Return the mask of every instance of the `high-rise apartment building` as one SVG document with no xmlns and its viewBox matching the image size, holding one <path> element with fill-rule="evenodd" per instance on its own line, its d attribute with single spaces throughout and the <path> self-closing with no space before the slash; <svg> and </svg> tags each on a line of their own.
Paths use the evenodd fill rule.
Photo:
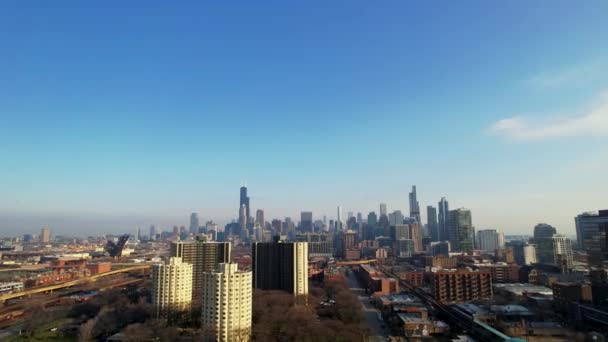
<svg viewBox="0 0 608 342">
<path fill-rule="evenodd" d="M 50 229 L 48 228 L 42 228 L 41 231 L 40 238 L 40 242 L 43 243 L 49 243 L 50 241 L 50 234 L 51 236 Z"/>
<path fill-rule="evenodd" d="M 176 257 L 180 257 L 184 263 L 188 263 L 193 265 L 193 295 L 195 299 L 200 298 L 203 286 L 202 281 L 202 274 L 205 272 L 215 271 L 220 263 L 228 263 L 231 259 L 231 246 L 229 242 L 208 242 L 200 240 L 194 241 L 181 241 L 172 243 L 170 247 L 170 255 Z"/>
<path fill-rule="evenodd" d="M 497 249 L 504 248 L 504 234 L 494 229 L 485 229 L 477 231 L 477 249 L 483 250 L 485 251 L 494 253 Z"/>
<path fill-rule="evenodd" d="M 448 226 L 452 251 L 459 252 L 471 252 L 474 248 L 474 229 L 472 224 L 471 211 L 467 209 L 461 208 L 459 209 L 449 211 Z"/>
<path fill-rule="evenodd" d="M 303 232 L 312 232 L 313 230 L 313 216 L 312 212 L 308 211 L 303 211 L 302 213 L 301 211 L 300 230 Z"/>
<path fill-rule="evenodd" d="M 249 341 L 251 335 L 252 317 L 252 272 L 238 271 L 236 263 L 220 263 L 217 271 L 205 272 L 202 275 L 203 290 L 202 295 L 203 301 L 201 323 L 203 331 L 210 334 L 202 339 L 206 340 L 238 342 Z"/>
<path fill-rule="evenodd" d="M 410 218 L 416 219 L 417 223 L 421 225 L 422 224 L 420 216 L 420 212 L 419 203 L 417 199 L 416 187 L 417 186 L 413 185 L 412 190 L 409 194 L 409 202 L 410 214 Z"/>
<path fill-rule="evenodd" d="M 471 271 L 464 269 L 458 270 L 451 270 L 439 271 L 431 273 L 431 292 L 436 299 L 444 303 L 451 303 L 453 302 L 460 303 L 492 297 L 492 286 L 491 273 L 486 271 Z"/>
<path fill-rule="evenodd" d="M 282 290 L 297 296 L 308 295 L 308 246 L 307 242 L 269 242 L 267 243 L 256 243 L 252 244 L 252 255 L 253 287 L 266 290 Z"/>
<path fill-rule="evenodd" d="M 181 258 L 175 257 L 170 257 L 167 263 L 156 264 L 152 266 L 152 303 L 155 309 L 156 317 L 159 317 L 176 312 L 188 310 L 193 300 L 193 265 L 188 263 L 184 263 Z"/>
<path fill-rule="evenodd" d="M 447 199 L 443 196 L 438 203 L 438 237 L 439 241 L 443 241 L 450 240 L 450 236 L 448 228 L 449 214 L 449 205 Z"/>
<path fill-rule="evenodd" d="M 432 242 L 433 241 L 439 241 L 438 223 L 437 220 L 437 209 L 431 205 L 427 206 L 427 232 Z"/>
<path fill-rule="evenodd" d="M 605 260 L 608 260 L 608 210 L 601 210 L 598 212 L 591 212 L 580 214 L 575 218 L 577 239 L 578 245 L 580 249 L 585 250 L 588 254 L 589 260 L 589 264 L 593 266 L 601 266 Z"/>
</svg>

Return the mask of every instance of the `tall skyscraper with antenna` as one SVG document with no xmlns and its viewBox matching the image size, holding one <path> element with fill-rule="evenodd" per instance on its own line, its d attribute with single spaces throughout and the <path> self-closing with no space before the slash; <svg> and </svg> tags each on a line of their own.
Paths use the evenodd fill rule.
<svg viewBox="0 0 608 342">
<path fill-rule="evenodd" d="M 410 214 L 410 218 L 414 218 L 419 223 L 417 224 L 421 224 L 420 212 L 419 203 L 417 200 L 416 185 L 412 185 L 412 190 L 409 194 L 409 202 Z"/>
</svg>

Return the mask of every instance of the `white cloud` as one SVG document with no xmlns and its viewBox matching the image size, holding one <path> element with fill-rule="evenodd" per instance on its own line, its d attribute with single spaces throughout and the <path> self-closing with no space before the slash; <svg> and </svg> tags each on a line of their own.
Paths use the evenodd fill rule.
<svg viewBox="0 0 608 342">
<path fill-rule="evenodd" d="M 553 138 L 585 136 L 608 136 L 608 92 L 605 92 L 598 103 L 585 113 L 577 116 L 563 117 L 556 116 L 539 119 L 531 118 L 524 116 L 516 116 L 502 119 L 494 123 L 488 130 L 490 134 L 504 137 L 511 140 L 520 141 L 528 141 L 541 140 Z"/>
</svg>

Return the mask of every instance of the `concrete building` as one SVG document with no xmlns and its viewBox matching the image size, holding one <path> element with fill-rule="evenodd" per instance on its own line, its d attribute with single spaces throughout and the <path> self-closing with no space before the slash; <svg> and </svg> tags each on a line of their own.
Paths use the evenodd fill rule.
<svg viewBox="0 0 608 342">
<path fill-rule="evenodd" d="M 182 262 L 182 259 L 177 257 L 171 257 L 168 262 L 161 264 L 156 264 L 152 266 L 152 303 L 155 307 L 156 317 L 160 317 L 175 312 L 188 310 L 193 300 L 193 265 Z"/>
<path fill-rule="evenodd" d="M 449 231 L 451 247 L 453 252 L 461 252 L 465 253 L 472 252 L 474 248 L 474 236 L 475 238 L 474 229 L 472 223 L 471 211 L 467 209 L 462 208 L 449 211 L 448 227 Z"/>
<path fill-rule="evenodd" d="M 457 270 L 444 270 L 430 273 L 431 283 L 431 292 L 436 299 L 444 303 L 453 302 L 459 303 L 476 300 L 484 298 L 488 298 L 492 296 L 492 287 L 491 274 L 488 272 L 461 269 Z"/>
<path fill-rule="evenodd" d="M 504 233 L 500 232 L 495 229 L 486 229 L 477 231 L 477 244 L 476 249 L 478 249 L 493 253 L 497 249 L 504 248 Z"/>
<path fill-rule="evenodd" d="M 193 265 L 193 295 L 195 299 L 199 299 L 202 292 L 202 273 L 216 270 L 219 263 L 223 263 L 230 262 L 231 258 L 231 246 L 229 242 L 208 242 L 201 240 L 193 241 L 180 241 L 172 243 L 170 247 L 170 255 L 174 257 L 180 257 L 184 263 L 188 263 Z"/>
<path fill-rule="evenodd" d="M 282 242 L 271 242 L 269 243 L 254 243 L 252 246 L 252 255 L 253 287 L 266 290 L 282 290 L 294 294 L 294 296 L 308 295 L 308 242 L 294 242 L 290 243 Z"/>
<path fill-rule="evenodd" d="M 204 340 L 241 342 L 242 341 L 249 341 L 251 335 L 252 317 L 252 272 L 238 271 L 236 263 L 220 263 L 217 271 L 205 272 L 202 275 L 203 290 L 202 295 L 203 301 L 201 322 L 203 331 L 208 335 L 203 337 Z"/>
</svg>

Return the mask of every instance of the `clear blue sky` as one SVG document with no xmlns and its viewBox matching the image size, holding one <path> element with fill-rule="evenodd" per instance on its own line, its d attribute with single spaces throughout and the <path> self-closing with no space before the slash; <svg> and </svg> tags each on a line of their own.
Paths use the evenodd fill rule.
<svg viewBox="0 0 608 342">
<path fill-rule="evenodd" d="M 529 233 L 537 222 L 553 223 L 561 232 L 572 234 L 576 213 L 607 207 L 608 129 L 608 1 L 392 1 L 233 1 L 227 2 L 169 1 L 1 1 L 0 9 L 0 233 L 37 232 L 44 224 L 58 233 L 132 231 L 136 226 L 186 224 L 190 211 L 223 223 L 237 215 L 238 189 L 243 179 L 249 186 L 253 209 L 265 208 L 267 218 L 291 216 L 299 219 L 299 210 L 312 210 L 316 216 L 335 217 L 335 206 L 342 205 L 345 212 L 378 210 L 378 202 L 406 211 L 409 186 L 417 184 L 421 208 L 446 196 L 452 207 L 470 207 L 476 228 L 496 227 L 508 233 Z"/>
</svg>

